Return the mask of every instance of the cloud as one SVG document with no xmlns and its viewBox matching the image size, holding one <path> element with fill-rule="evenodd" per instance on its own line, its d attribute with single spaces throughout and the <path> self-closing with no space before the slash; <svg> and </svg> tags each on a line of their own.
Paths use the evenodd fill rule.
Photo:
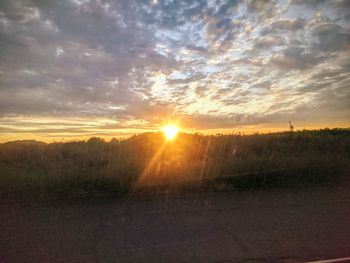
<svg viewBox="0 0 350 263">
<path fill-rule="evenodd" d="M 336 51 L 340 49 L 350 49 L 350 34 L 348 30 L 339 25 L 332 23 L 324 23 L 316 25 L 312 28 L 311 35 L 315 38 L 314 47 L 315 48 L 325 52 L 330 51 Z"/>
<path fill-rule="evenodd" d="M 261 33 L 264 35 L 269 35 L 274 33 L 285 32 L 291 32 L 293 33 L 298 30 L 302 30 L 305 26 L 306 24 L 306 20 L 301 18 L 296 18 L 298 19 L 281 19 L 273 22 L 264 28 L 263 29 Z"/>
<path fill-rule="evenodd" d="M 146 128 L 156 127 L 170 116 L 182 117 L 189 126 L 200 128 L 221 128 L 283 121 L 287 119 L 298 119 L 301 112 L 312 122 L 341 117 L 344 122 L 348 111 L 349 84 L 350 34 L 348 1 L 317 1 L 311 4 L 304 1 L 277 2 L 273 1 L 234 1 L 230 0 L 210 1 L 199 0 L 179 1 L 172 0 L 155 2 L 146 0 L 97 1 L 93 0 L 75 1 L 20 0 L 16 1 L 1 1 L 0 8 L 0 130 L 3 134 L 10 133 L 18 122 L 48 134 L 54 132 L 51 127 L 26 122 L 31 118 L 42 120 L 48 118 L 65 119 L 79 119 L 72 132 L 80 133 L 85 129 L 84 123 L 90 119 L 108 119 L 119 122 L 112 129 L 136 128 L 135 122 Z M 99 125 L 94 132 L 102 132 L 107 126 Z M 65 130 L 60 125 L 55 131 L 59 133 Z"/>
<path fill-rule="evenodd" d="M 301 70 L 310 68 L 322 61 L 324 58 L 324 56 L 314 52 L 310 53 L 305 49 L 300 47 L 290 46 L 282 51 L 282 52 L 272 56 L 270 63 L 278 69 L 283 70 L 295 70 L 293 69 Z"/>
</svg>

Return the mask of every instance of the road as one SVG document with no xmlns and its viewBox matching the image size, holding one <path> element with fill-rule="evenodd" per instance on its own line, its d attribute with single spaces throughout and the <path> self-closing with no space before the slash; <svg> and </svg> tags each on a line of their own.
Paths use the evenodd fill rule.
<svg viewBox="0 0 350 263">
<path fill-rule="evenodd" d="M 206 263 L 251 262 L 299 262 L 311 260 L 350 256 L 350 189 L 346 187 L 319 187 L 309 189 L 296 190 L 290 189 L 232 192 L 213 192 L 186 194 L 162 194 L 155 196 L 137 196 L 118 198 L 100 198 L 80 200 L 65 200 L 30 202 L 0 202 L 0 262 L 202 262 Z"/>
</svg>

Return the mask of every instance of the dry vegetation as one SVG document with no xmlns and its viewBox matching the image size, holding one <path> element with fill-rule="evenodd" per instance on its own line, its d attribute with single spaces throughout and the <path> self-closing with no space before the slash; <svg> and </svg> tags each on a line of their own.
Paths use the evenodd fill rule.
<svg viewBox="0 0 350 263">
<path fill-rule="evenodd" d="M 180 134 L 177 139 L 167 143 L 161 133 L 142 134 L 123 141 L 114 140 L 106 143 L 101 138 L 92 138 L 86 142 L 82 141 L 63 143 L 55 143 L 47 144 L 35 141 L 18 141 L 0 144 L 0 197 L 5 199 L 58 198 L 80 197 L 96 195 L 117 194 L 148 189 L 190 188 L 203 189 L 235 189 L 301 186 L 310 186 L 321 184 L 343 183 L 349 178 L 350 140 L 350 129 L 325 129 L 316 131 L 304 131 L 245 136 L 235 135 L 226 135 L 206 136 L 198 134 Z"/>
</svg>

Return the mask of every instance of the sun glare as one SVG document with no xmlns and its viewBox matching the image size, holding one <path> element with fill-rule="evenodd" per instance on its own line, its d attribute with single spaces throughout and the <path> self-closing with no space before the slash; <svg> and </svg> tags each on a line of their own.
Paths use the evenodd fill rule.
<svg viewBox="0 0 350 263">
<path fill-rule="evenodd" d="M 179 128 L 174 125 L 168 125 L 163 128 L 163 131 L 165 135 L 168 140 L 173 140 L 177 135 L 179 131 Z"/>
</svg>

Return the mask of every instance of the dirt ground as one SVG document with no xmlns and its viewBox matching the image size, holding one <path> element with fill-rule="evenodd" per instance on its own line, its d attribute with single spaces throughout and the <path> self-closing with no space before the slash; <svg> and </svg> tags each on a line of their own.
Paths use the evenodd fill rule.
<svg viewBox="0 0 350 263">
<path fill-rule="evenodd" d="M 80 200 L 67 200 L 24 202 L 0 202 L 0 262 L 161 262 L 202 262 L 206 263 L 241 262 L 299 262 L 311 260 L 344 257 L 350 256 L 350 189 L 346 187 L 318 187 L 307 189 L 287 189 L 256 191 L 228 192 L 213 192 L 186 194 L 160 194 L 156 196 L 132 196 L 120 198 L 99 198 Z"/>
</svg>

